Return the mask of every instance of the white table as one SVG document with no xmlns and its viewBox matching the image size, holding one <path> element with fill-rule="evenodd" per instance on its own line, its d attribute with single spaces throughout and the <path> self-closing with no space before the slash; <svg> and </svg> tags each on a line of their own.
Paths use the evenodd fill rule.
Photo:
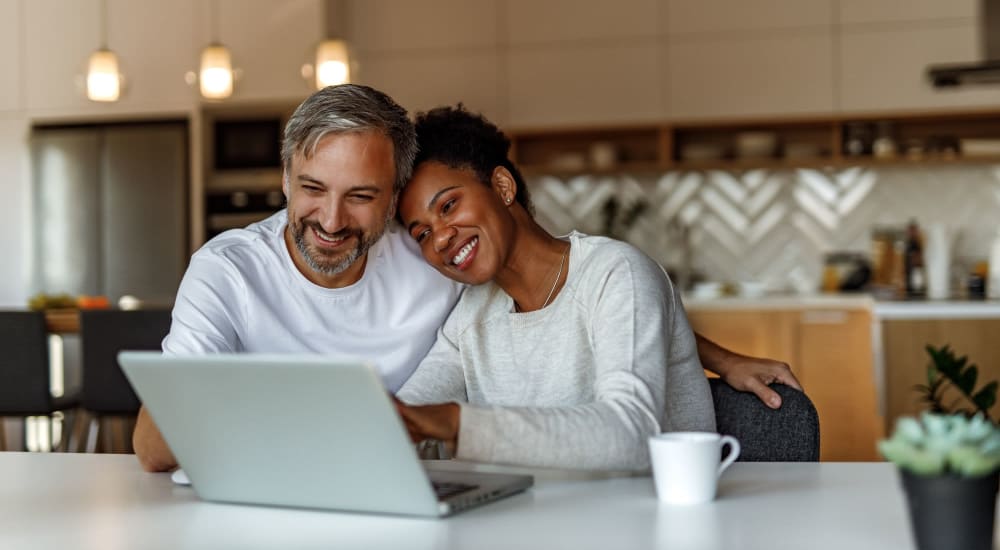
<svg viewBox="0 0 1000 550">
<path fill-rule="evenodd" d="M 530 491 L 444 520 L 421 519 L 200 502 L 191 488 L 174 486 L 166 474 L 144 474 L 133 456 L 111 455 L 0 453 L 0 549 L 122 549 L 321 548 L 408 549 L 457 548 L 496 549 L 567 548 L 577 550 L 667 548 L 685 550 L 714 549 L 904 549 L 913 547 L 903 497 L 894 467 L 881 463 L 736 464 L 723 475 L 718 501 L 685 509 L 661 505 L 656 499 L 650 477 L 610 477 L 592 480 L 573 479 L 575 474 L 552 472 L 542 474 Z"/>
</svg>

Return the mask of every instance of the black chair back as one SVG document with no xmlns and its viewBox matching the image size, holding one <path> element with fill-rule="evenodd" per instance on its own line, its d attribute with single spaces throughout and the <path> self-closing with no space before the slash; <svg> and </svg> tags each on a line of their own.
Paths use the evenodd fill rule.
<svg viewBox="0 0 1000 550">
<path fill-rule="evenodd" d="M 171 322 L 170 309 L 129 311 L 117 310 L 82 310 L 80 323 L 83 373 L 81 401 L 82 407 L 93 413 L 123 415 L 135 414 L 140 406 L 140 402 L 116 360 L 118 352 L 124 350 L 160 350 L 162 341 L 169 331 Z"/>
<path fill-rule="evenodd" d="M 818 414 L 810 399 L 802 392 L 779 383 L 769 386 L 780 394 L 783 403 L 778 410 L 771 409 L 762 403 L 755 394 L 737 391 L 719 379 L 710 379 L 710 385 L 715 407 L 717 430 L 720 434 L 731 435 L 740 440 L 741 452 L 738 460 L 748 462 L 793 462 L 818 461 L 820 453 L 820 431 Z"/>
<path fill-rule="evenodd" d="M 48 341 L 44 313 L 32 311 L 0 311 L 0 416 L 21 416 L 46 415 L 53 412 L 53 402 L 50 391 L 50 373 Z"/>
</svg>

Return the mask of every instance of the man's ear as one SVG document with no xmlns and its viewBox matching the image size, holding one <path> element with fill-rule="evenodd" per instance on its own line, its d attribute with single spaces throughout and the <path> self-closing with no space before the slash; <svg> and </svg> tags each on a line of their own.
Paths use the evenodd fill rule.
<svg viewBox="0 0 1000 550">
<path fill-rule="evenodd" d="M 510 206 L 514 202 L 517 192 L 517 184 L 512 174 L 504 166 L 499 166 L 494 169 L 491 179 L 491 186 L 502 202 Z"/>
<path fill-rule="evenodd" d="M 387 219 L 391 219 L 395 218 L 397 214 L 397 210 L 399 199 L 399 194 L 394 194 L 389 209 Z"/>
<path fill-rule="evenodd" d="M 289 198 L 290 187 L 289 180 L 289 176 L 286 170 L 282 170 L 282 190 L 285 197 L 286 203 Z"/>
</svg>

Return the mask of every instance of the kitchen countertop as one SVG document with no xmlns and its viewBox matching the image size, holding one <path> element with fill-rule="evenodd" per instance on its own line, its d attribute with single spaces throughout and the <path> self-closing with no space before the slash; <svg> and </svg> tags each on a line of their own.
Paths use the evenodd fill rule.
<svg viewBox="0 0 1000 550">
<path fill-rule="evenodd" d="M 734 310 L 752 310 L 863 309 L 870 310 L 879 320 L 938 319 L 1000 319 L 1000 300 L 877 300 L 870 295 L 862 293 L 842 294 L 817 293 L 802 295 L 793 294 L 752 297 L 729 296 L 718 298 L 695 298 L 689 295 L 684 296 L 683 300 L 686 310 L 693 311 Z"/>
</svg>

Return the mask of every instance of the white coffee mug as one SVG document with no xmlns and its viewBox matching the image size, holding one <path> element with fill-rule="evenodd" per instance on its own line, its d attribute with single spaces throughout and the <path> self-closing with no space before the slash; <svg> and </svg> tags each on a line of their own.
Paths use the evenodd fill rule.
<svg viewBox="0 0 1000 550">
<path fill-rule="evenodd" d="M 740 444 L 734 437 L 705 432 L 669 432 L 650 437 L 649 442 L 652 469 L 658 498 L 662 501 L 674 504 L 693 504 L 711 501 L 715 497 L 718 478 L 740 455 Z M 722 449 L 728 444 L 730 449 L 725 458 L 720 460 Z"/>
</svg>

